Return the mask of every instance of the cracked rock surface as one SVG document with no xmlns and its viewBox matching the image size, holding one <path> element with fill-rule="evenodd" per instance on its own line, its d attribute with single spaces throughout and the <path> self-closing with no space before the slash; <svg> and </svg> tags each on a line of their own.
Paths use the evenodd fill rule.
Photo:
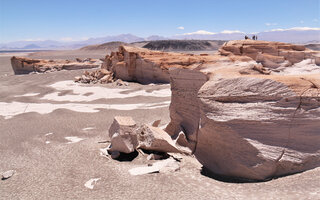
<svg viewBox="0 0 320 200">
<path fill-rule="evenodd" d="M 225 44 L 220 50 L 220 55 L 215 62 L 205 63 L 200 67 L 178 68 L 170 70 L 172 97 L 170 108 L 171 121 L 165 130 L 174 137 L 182 131 L 186 136 L 188 144 L 201 164 L 210 171 L 216 174 L 244 179 L 259 180 L 265 180 L 273 177 L 295 173 L 318 167 L 320 162 L 320 68 L 316 63 L 318 53 L 300 46 L 282 43 L 258 41 L 233 41 Z M 298 65 L 299 73 L 290 73 L 296 70 Z M 301 58 L 293 56 L 302 54 Z M 261 61 L 261 55 L 266 59 Z M 306 59 L 313 60 L 307 62 Z M 271 62 L 263 62 L 267 60 Z"/>
</svg>

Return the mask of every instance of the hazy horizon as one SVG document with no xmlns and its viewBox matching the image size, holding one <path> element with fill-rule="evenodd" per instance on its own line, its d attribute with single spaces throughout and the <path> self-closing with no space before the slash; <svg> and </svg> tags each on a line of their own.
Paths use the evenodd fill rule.
<svg viewBox="0 0 320 200">
<path fill-rule="evenodd" d="M 0 8 L 1 6 L 0 23 L 1 31 L 0 43 L 4 43 L 16 41 L 37 41 L 52 40 L 66 42 L 86 40 L 92 38 L 111 36 L 122 34 L 130 34 L 142 37 L 147 37 L 153 35 L 168 37 L 193 34 L 212 35 L 219 33 L 252 33 L 276 30 L 286 30 L 295 27 L 302 27 L 306 29 L 313 29 L 320 30 L 319 17 L 319 0 L 313 0 L 305 1 L 291 0 L 277 1 L 273 0 L 264 2 L 260 1 L 196 1 L 164 1 L 154 2 L 143 0 L 133 2 L 131 1 L 120 1 L 122 2 L 96 0 L 92 1 L 57 1 L 47 2 L 35 0 L 25 1 L 13 0 L 11 1 L 1 1 Z"/>
</svg>

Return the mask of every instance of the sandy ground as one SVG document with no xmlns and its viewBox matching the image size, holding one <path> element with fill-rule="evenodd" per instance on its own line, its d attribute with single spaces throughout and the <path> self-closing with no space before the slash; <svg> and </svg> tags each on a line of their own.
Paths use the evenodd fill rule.
<svg viewBox="0 0 320 200">
<path fill-rule="evenodd" d="M 138 122 L 151 123 L 158 119 L 162 119 L 161 125 L 165 125 L 169 120 L 168 104 L 170 100 L 170 94 L 169 85 L 143 85 L 132 83 L 128 86 L 123 87 L 112 85 L 97 85 L 91 86 L 75 84 L 71 81 L 75 76 L 82 74 L 82 70 L 53 72 L 55 73 L 21 75 L 17 76 L 13 75 L 8 56 L 0 56 L 0 171 L 15 170 L 15 174 L 7 180 L 0 180 L 0 199 L 320 199 L 320 167 L 306 172 L 259 183 L 233 183 L 217 177 L 209 177 L 201 172 L 201 165 L 192 157 L 183 156 L 180 170 L 176 172 L 167 174 L 153 174 L 137 176 L 130 175 L 128 170 L 138 165 L 149 163 L 144 156 L 140 155 L 131 162 L 122 162 L 109 159 L 100 155 L 100 148 L 106 147 L 108 143 L 97 143 L 108 139 L 108 130 L 115 115 L 130 115 Z M 56 54 L 44 58 L 67 58 L 72 60 L 72 56 Z M 72 55 L 80 58 L 86 55 Z"/>
</svg>

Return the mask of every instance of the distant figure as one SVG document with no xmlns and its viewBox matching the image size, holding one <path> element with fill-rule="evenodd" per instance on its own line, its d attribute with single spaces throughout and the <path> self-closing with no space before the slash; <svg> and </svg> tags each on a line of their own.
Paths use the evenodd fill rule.
<svg viewBox="0 0 320 200">
<path fill-rule="evenodd" d="M 256 35 L 255 39 L 258 40 L 258 36 Z"/>
<path fill-rule="evenodd" d="M 249 39 L 249 38 L 246 34 L 245 36 L 245 40 Z"/>
<path fill-rule="evenodd" d="M 256 40 L 256 36 L 254 34 L 252 37 L 253 40 Z"/>
</svg>

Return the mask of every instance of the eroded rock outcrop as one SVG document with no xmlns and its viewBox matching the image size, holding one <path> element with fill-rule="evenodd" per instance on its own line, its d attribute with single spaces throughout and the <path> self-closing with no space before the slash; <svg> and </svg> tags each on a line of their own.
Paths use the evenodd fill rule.
<svg viewBox="0 0 320 200">
<path fill-rule="evenodd" d="M 175 53 L 171 53 L 156 51 L 152 51 L 147 49 L 124 46 L 120 46 L 118 52 L 112 52 L 111 55 L 107 55 L 103 64 L 102 67 L 114 73 L 115 77 L 121 79 L 125 81 L 134 81 L 142 83 L 169 83 L 170 81 L 169 68 L 188 68 L 192 66 L 196 67 L 204 63 L 215 61 L 213 57 L 208 55 L 198 55 Z"/>
<path fill-rule="evenodd" d="M 41 73 L 48 72 L 64 70 L 70 70 L 85 69 L 96 68 L 101 66 L 101 61 L 96 59 L 88 59 L 75 61 L 63 60 L 52 60 L 36 59 L 32 59 L 24 57 L 19 57 L 13 56 L 11 59 L 11 64 L 15 74 L 27 74 L 33 72 L 37 72 Z"/>
<path fill-rule="evenodd" d="M 306 59 L 314 59 L 314 64 L 320 65 L 320 63 L 318 59 L 320 55 L 316 56 L 319 52 L 308 49 L 304 46 L 278 42 L 257 41 L 253 40 L 244 40 L 242 41 L 230 41 L 225 43 L 218 51 L 223 55 L 232 55 L 247 56 L 260 63 L 265 67 L 273 69 L 277 68 L 282 67 L 290 66 L 296 63 L 298 63 Z"/>
<path fill-rule="evenodd" d="M 190 67 L 186 69 L 170 69 L 171 80 L 172 100 L 170 107 L 170 113 L 171 121 L 165 130 L 174 137 L 182 131 L 186 135 L 189 147 L 193 149 L 198 160 L 210 171 L 217 174 L 247 179 L 262 180 L 272 177 L 294 173 L 320 166 L 320 69 L 315 62 L 318 52 L 305 50 L 295 45 L 285 44 L 279 49 L 280 43 L 252 41 L 240 51 L 241 47 L 247 41 L 234 41 L 220 49 L 221 55 L 215 62 L 205 64 L 197 68 Z M 304 54 L 302 61 L 299 57 L 286 57 L 281 60 L 291 62 L 284 66 L 277 66 L 265 65 L 256 58 L 261 54 L 265 57 L 283 55 L 281 49 L 285 48 L 292 52 L 300 52 L 296 55 Z M 243 52 L 250 52 L 251 53 L 244 56 Z M 278 45 L 275 52 L 272 48 Z"/>
<path fill-rule="evenodd" d="M 264 180 L 273 177 L 299 172 L 320 166 L 320 77 L 319 52 L 309 50 L 302 46 L 283 43 L 245 40 L 247 41 L 231 41 L 222 46 L 217 54 L 200 56 L 183 54 L 160 52 L 128 47 L 120 47 L 119 52 L 115 52 L 106 58 L 102 67 L 113 72 L 115 77 L 130 81 L 137 81 L 142 83 L 155 82 L 166 82 L 170 80 L 172 95 L 170 110 L 171 121 L 165 130 L 172 138 L 176 138 L 175 145 L 179 144 L 192 149 L 197 159 L 210 171 L 217 174 L 245 179 Z M 110 137 L 116 142 L 118 136 L 128 153 L 139 146 L 139 137 L 158 134 L 152 126 L 145 126 L 141 132 L 141 126 L 133 124 L 129 131 L 112 131 Z M 171 141 L 170 137 L 161 137 L 165 140 Z M 149 137 L 150 144 L 157 144 Z M 133 136 L 127 132 L 133 132 Z M 162 144 L 158 146 L 167 146 Z"/>
</svg>

